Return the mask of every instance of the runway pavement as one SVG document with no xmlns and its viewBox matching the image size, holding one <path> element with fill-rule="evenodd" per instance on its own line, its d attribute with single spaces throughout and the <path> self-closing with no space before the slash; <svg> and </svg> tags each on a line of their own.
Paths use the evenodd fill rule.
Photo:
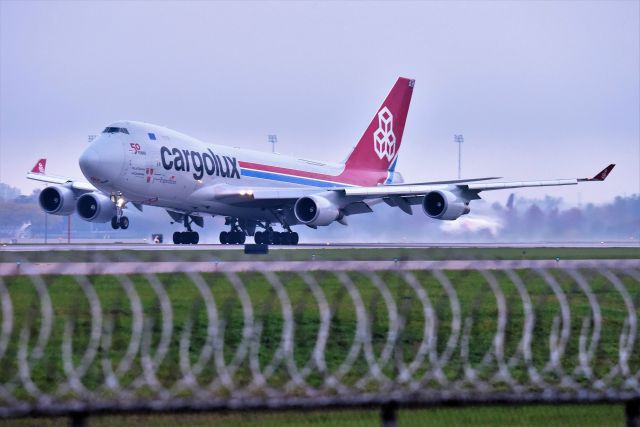
<svg viewBox="0 0 640 427">
<path fill-rule="evenodd" d="M 62 275 L 109 275 L 132 274 L 208 272 L 291 272 L 318 271 L 372 271 L 400 269 L 405 270 L 501 270 L 510 269 L 587 268 L 614 268 L 619 269 L 640 268 L 640 261 L 635 259 L 622 260 L 473 260 L 423 261 L 256 261 L 168 262 L 99 262 L 29 263 L 0 263 L 0 277 L 5 276 Z"/>
<path fill-rule="evenodd" d="M 640 248 L 640 242 L 567 242 L 499 243 L 351 243 L 301 244 L 297 246 L 270 246 L 268 250 L 291 249 L 299 248 L 306 249 L 319 249 L 323 248 L 342 249 L 350 249 L 365 248 L 369 249 L 402 248 L 414 248 L 418 249 L 433 248 L 495 248 L 499 247 L 512 248 L 532 248 L 536 247 L 555 248 Z M 245 246 L 239 245 L 205 244 L 193 245 L 154 244 L 135 243 L 84 243 L 80 244 L 7 244 L 0 245 L 0 252 L 30 252 L 53 251 L 116 251 L 120 250 L 141 251 L 173 251 L 177 250 L 188 251 L 229 250 L 242 250 Z"/>
</svg>

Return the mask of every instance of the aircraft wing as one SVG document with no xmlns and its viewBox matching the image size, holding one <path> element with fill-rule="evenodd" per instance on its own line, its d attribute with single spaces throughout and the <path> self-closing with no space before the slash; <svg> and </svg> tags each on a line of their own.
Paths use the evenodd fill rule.
<svg viewBox="0 0 640 427">
<path fill-rule="evenodd" d="M 283 188 L 257 187 L 244 189 L 234 186 L 229 186 L 224 184 L 202 188 L 193 194 L 207 200 L 216 200 L 239 206 L 258 206 L 274 208 L 292 206 L 299 198 L 315 194 L 319 195 L 337 193 L 338 197 L 346 199 L 343 205 L 347 207 L 346 212 L 358 213 L 371 210 L 364 205 L 366 200 L 381 200 L 391 206 L 397 206 L 407 213 L 411 212 L 409 205 L 421 204 L 424 195 L 435 190 L 442 190 L 456 192 L 462 199 L 471 200 L 480 199 L 479 193 L 483 191 L 529 187 L 576 185 L 581 182 L 596 181 L 604 181 L 615 165 L 611 164 L 591 178 L 558 179 L 548 180 L 504 182 L 477 182 L 489 180 L 495 178 L 485 178 L 466 180 L 442 181 L 426 183 L 413 183 L 390 185 L 384 185 L 373 187 L 339 187 L 322 189 L 312 188 Z"/>
<path fill-rule="evenodd" d="M 40 159 L 26 176 L 29 179 L 51 184 L 62 185 L 68 186 L 72 189 L 82 193 L 86 192 L 97 191 L 95 187 L 89 183 L 81 181 L 77 181 L 70 178 L 45 174 L 46 163 L 46 159 Z"/>
<path fill-rule="evenodd" d="M 460 195 L 470 200 L 481 198 L 477 195 L 483 191 L 531 187 L 575 185 L 581 182 L 594 181 L 604 181 L 616 164 L 611 164 L 604 169 L 592 178 L 557 179 L 551 180 L 524 181 L 508 182 L 480 182 L 482 183 L 466 181 L 466 183 L 450 184 L 403 184 L 392 186 L 362 187 L 353 187 L 345 188 L 338 190 L 346 196 L 368 198 L 374 198 L 420 196 L 434 190 L 453 190 L 460 193 Z"/>
</svg>

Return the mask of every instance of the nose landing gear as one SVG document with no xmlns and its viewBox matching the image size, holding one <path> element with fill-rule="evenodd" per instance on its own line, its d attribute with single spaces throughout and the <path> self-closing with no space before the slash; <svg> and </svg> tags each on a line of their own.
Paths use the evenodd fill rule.
<svg viewBox="0 0 640 427">
<path fill-rule="evenodd" d="M 111 225 L 114 230 L 120 228 L 126 230 L 129 226 L 129 219 L 123 215 L 123 210 L 124 202 L 120 202 L 125 200 L 122 197 L 121 199 L 117 199 L 116 204 L 116 215 L 111 220 Z M 111 200 L 114 200 L 113 196 Z"/>
</svg>

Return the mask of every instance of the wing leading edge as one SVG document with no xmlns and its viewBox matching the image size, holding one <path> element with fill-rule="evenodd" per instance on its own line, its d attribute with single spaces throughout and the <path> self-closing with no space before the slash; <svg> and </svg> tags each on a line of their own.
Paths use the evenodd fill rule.
<svg viewBox="0 0 640 427">
<path fill-rule="evenodd" d="M 26 176 L 29 179 L 42 182 L 49 184 L 63 185 L 71 187 L 71 189 L 76 190 L 79 192 L 85 192 L 98 191 L 95 187 L 89 183 L 81 181 L 76 181 L 71 178 L 51 175 L 46 175 L 46 159 L 40 159 Z"/>
<path fill-rule="evenodd" d="M 471 183 L 449 184 L 408 184 L 392 186 L 364 187 L 345 188 L 340 190 L 345 196 L 369 198 L 420 196 L 435 190 L 453 190 L 457 191 L 470 200 L 479 198 L 478 193 L 485 191 L 531 187 L 561 186 L 568 185 L 576 185 L 581 182 L 598 181 L 604 181 L 616 164 L 611 164 L 591 178 L 581 178 L 527 181 L 479 183 L 475 182 Z"/>
<path fill-rule="evenodd" d="M 497 178 L 482 178 L 466 180 L 438 181 L 433 182 L 385 185 L 370 187 L 339 187 L 323 189 L 313 188 L 287 188 L 265 187 L 246 189 L 234 186 L 223 185 L 204 188 L 193 194 L 203 199 L 224 201 L 231 204 L 254 205 L 258 202 L 284 203 L 293 201 L 309 195 L 336 192 L 342 196 L 353 200 L 378 199 L 389 199 L 396 202 L 392 205 L 406 208 L 405 203 L 414 204 L 420 203 L 420 198 L 431 191 L 440 190 L 454 191 L 469 200 L 479 199 L 479 192 L 486 191 L 531 187 L 576 185 L 581 182 L 602 181 L 609 175 L 615 165 L 611 164 L 591 178 L 583 178 L 525 181 L 503 182 L 479 182 Z"/>
</svg>

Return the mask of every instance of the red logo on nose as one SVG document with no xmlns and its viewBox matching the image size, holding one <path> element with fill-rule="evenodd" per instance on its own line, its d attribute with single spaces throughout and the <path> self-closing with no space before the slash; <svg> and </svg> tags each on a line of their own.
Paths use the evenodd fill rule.
<svg viewBox="0 0 640 427">
<path fill-rule="evenodd" d="M 135 154 L 137 154 L 141 149 L 141 148 L 140 144 L 136 143 L 130 143 L 130 144 L 131 149 L 129 150 Z"/>
</svg>

